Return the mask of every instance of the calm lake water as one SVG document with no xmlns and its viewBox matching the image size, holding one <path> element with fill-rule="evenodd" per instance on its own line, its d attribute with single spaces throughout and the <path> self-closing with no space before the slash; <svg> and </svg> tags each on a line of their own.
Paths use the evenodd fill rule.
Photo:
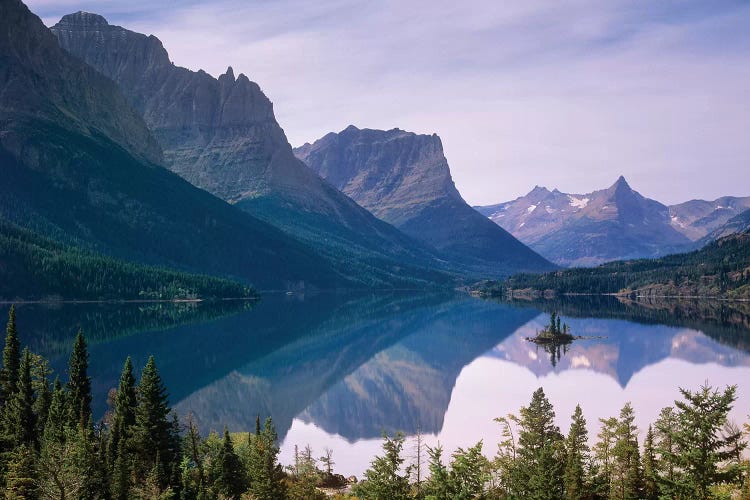
<svg viewBox="0 0 750 500">
<path fill-rule="evenodd" d="M 227 425 L 232 432 L 253 429 L 256 415 L 273 416 L 282 444 L 281 463 L 291 464 L 294 445 L 310 445 L 318 457 L 326 446 L 333 450 L 337 473 L 360 476 L 381 446 L 380 433 L 400 430 L 412 437 L 420 428 L 428 444 L 442 443 L 448 451 L 483 440 L 485 455 L 495 455 L 500 428 L 493 420 L 528 404 L 532 392 L 541 385 L 557 410 L 558 423 L 565 432 L 575 405 L 580 402 L 593 434 L 599 418 L 617 415 L 624 402 L 632 401 L 642 430 L 678 396 L 678 387 L 695 388 L 706 381 L 715 386 L 739 384 L 739 398 L 732 417 L 745 422 L 750 411 L 750 304 L 691 302 L 628 304 L 612 298 L 512 304 L 485 301 L 455 294 L 321 294 L 310 296 L 265 295 L 260 302 L 224 302 L 216 304 L 119 304 L 23 305 L 16 310 L 23 344 L 48 357 L 57 373 L 64 373 L 75 332 L 82 327 L 89 340 L 96 415 L 105 413 L 108 390 L 116 386 L 124 359 L 129 354 L 139 369 L 153 353 L 170 394 L 171 402 L 182 416 L 192 412 L 204 433 Z M 601 338 L 576 341 L 559 359 L 523 339 L 544 326 L 552 309 L 560 312 L 574 334 Z M 7 306 L 0 306 L 0 314 L 7 315 Z"/>
</svg>

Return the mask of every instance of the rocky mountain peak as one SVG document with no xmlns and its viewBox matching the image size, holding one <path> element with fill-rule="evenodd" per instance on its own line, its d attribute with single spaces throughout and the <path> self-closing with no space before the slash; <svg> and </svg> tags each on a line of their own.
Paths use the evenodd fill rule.
<svg viewBox="0 0 750 500">
<path fill-rule="evenodd" d="M 108 27 L 109 25 L 108 21 L 102 16 L 98 14 L 83 11 L 79 11 L 74 13 L 63 16 L 57 25 L 75 29 L 80 28 L 99 28 Z"/>
<path fill-rule="evenodd" d="M 225 73 L 220 76 L 219 76 L 218 80 L 221 82 L 230 81 L 228 82 L 234 83 L 235 81 L 235 77 L 233 69 L 230 65 L 228 67 Z"/>
</svg>

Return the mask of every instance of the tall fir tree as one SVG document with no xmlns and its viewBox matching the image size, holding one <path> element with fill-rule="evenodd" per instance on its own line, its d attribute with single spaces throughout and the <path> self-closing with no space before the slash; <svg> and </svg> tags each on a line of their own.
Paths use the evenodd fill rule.
<svg viewBox="0 0 750 500">
<path fill-rule="evenodd" d="M 73 350 L 70 359 L 68 370 L 69 380 L 67 386 L 69 394 L 69 404 L 71 411 L 71 425 L 87 425 L 92 416 L 91 407 L 92 398 L 91 389 L 91 380 L 88 374 L 89 354 L 88 356 L 87 345 L 83 332 L 79 330 L 75 340 Z"/>
<path fill-rule="evenodd" d="M 528 498 L 532 500 L 552 500 L 561 498 L 563 494 L 563 475 L 565 463 L 564 454 L 564 441 L 559 429 L 554 423 L 555 413 L 552 405 L 546 397 L 541 387 L 533 393 L 529 406 L 521 408 L 519 421 L 520 427 L 518 442 L 518 456 L 521 473 L 521 490 L 525 492 L 524 498 Z"/>
<path fill-rule="evenodd" d="M 254 496 L 260 500 L 270 500 L 278 498 L 284 498 L 286 491 L 283 468 L 278 462 L 278 455 L 280 450 L 277 443 L 278 437 L 272 419 L 268 417 L 265 422 L 262 431 L 256 435 L 252 443 L 250 467 L 250 490 Z"/>
<path fill-rule="evenodd" d="M 133 447 L 135 471 L 137 477 L 143 480 L 148 476 L 157 483 L 159 487 L 165 488 L 170 480 L 178 471 L 178 460 L 179 436 L 175 435 L 175 429 L 169 418 L 170 410 L 166 389 L 158 372 L 153 356 L 151 356 L 144 369 L 138 386 L 135 416 L 135 422 L 132 428 Z"/>
<path fill-rule="evenodd" d="M 111 427 L 108 437 L 107 448 L 107 458 L 109 470 L 113 471 L 119 455 L 126 453 L 127 441 L 132 427 L 135 423 L 135 414 L 137 402 L 136 389 L 136 381 L 134 376 L 131 358 L 127 357 L 121 373 L 119 384 L 115 395 L 114 408 Z M 130 461 L 126 456 L 120 463 L 120 468 Z"/>
<path fill-rule="evenodd" d="M 596 470 L 593 478 L 594 482 L 594 492 L 598 497 L 605 498 L 609 498 L 610 494 L 614 465 L 613 450 L 616 440 L 616 434 L 619 423 L 616 417 L 611 417 L 607 418 L 600 418 L 601 429 L 597 436 L 597 441 L 594 446 L 595 458 L 595 466 Z"/>
<path fill-rule="evenodd" d="M 566 464 L 564 474 L 564 480 L 565 498 L 569 500 L 576 500 L 590 497 L 590 482 L 587 469 L 590 459 L 590 450 L 588 444 L 588 433 L 584 416 L 581 407 L 577 405 L 572 416 L 572 423 L 566 441 Z"/>
<path fill-rule="evenodd" d="M 639 447 L 637 439 L 637 428 L 634 423 L 635 415 L 632 406 L 628 401 L 621 410 L 616 429 L 616 440 L 612 452 L 613 461 L 610 498 L 617 500 L 635 500 L 641 497 L 641 465 Z"/>
<path fill-rule="evenodd" d="M 38 439 L 36 423 L 36 415 L 34 411 L 35 396 L 31 374 L 31 354 L 28 349 L 24 349 L 18 373 L 17 389 L 6 406 L 6 424 L 10 443 L 16 447 L 23 445 L 27 446 L 30 450 L 35 450 L 38 444 Z"/>
<path fill-rule="evenodd" d="M 0 371 L 0 403 L 6 403 L 16 391 L 20 364 L 20 345 L 16 325 L 16 316 L 15 307 L 13 304 L 10 309 L 8 320 L 6 327 L 6 335 L 2 358 L 3 365 Z"/>
<path fill-rule="evenodd" d="M 677 472 L 668 492 L 673 495 L 701 500 L 712 498 L 712 488 L 715 484 L 736 482 L 741 476 L 741 468 L 731 462 L 735 452 L 733 448 L 734 441 L 740 439 L 735 435 L 723 435 L 721 431 L 727 422 L 727 417 L 736 399 L 736 386 L 729 386 L 721 392 L 705 384 L 694 392 L 680 388 L 683 400 L 675 401 L 678 425 L 669 432 L 674 445 L 674 451 L 665 455 L 665 459 L 673 465 Z M 729 463 L 729 467 L 724 467 L 724 463 Z"/>
<path fill-rule="evenodd" d="M 642 458 L 643 484 L 643 496 L 644 500 L 658 500 L 659 496 L 659 480 L 657 467 L 655 446 L 654 439 L 654 433 L 652 425 L 649 425 L 644 444 L 644 448 Z"/>
<path fill-rule="evenodd" d="M 227 429 L 225 427 L 223 437 L 221 450 L 218 459 L 218 474 L 216 480 L 216 485 L 218 490 L 224 497 L 232 499 L 239 499 L 241 495 L 245 492 L 248 486 L 241 462 L 234 449 L 231 438 Z"/>
</svg>

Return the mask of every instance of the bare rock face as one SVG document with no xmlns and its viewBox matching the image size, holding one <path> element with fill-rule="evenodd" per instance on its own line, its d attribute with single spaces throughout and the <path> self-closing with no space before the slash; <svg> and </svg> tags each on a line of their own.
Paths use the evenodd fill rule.
<svg viewBox="0 0 750 500">
<path fill-rule="evenodd" d="M 195 72 L 173 65 L 161 42 L 155 36 L 148 36 L 111 25 L 100 15 L 82 12 L 65 16 L 52 28 L 62 47 L 80 58 L 117 83 L 142 116 L 164 150 L 165 163 L 171 169 L 192 183 L 228 201 L 234 201 L 266 192 L 273 185 L 282 190 L 294 181 L 295 161 L 282 129 L 275 120 L 272 104 L 257 85 L 241 74 L 236 79 L 231 67 L 218 80 L 203 71 Z"/>
<path fill-rule="evenodd" d="M 537 186 L 526 195 L 510 202 L 475 208 L 494 222 L 503 227 L 544 256 L 561 265 L 578 266 L 594 265 L 611 260 L 659 256 L 669 252 L 689 248 L 690 240 L 672 226 L 669 208 L 659 202 L 646 198 L 631 188 L 622 175 L 613 185 L 606 189 L 584 194 L 570 194 Z"/>
<path fill-rule="evenodd" d="M 440 140 L 437 135 L 419 135 L 397 129 L 387 131 L 362 129 L 351 126 L 339 133 L 331 133 L 312 144 L 306 144 L 295 150 L 297 156 L 329 182 L 383 220 L 394 225 L 410 236 L 432 246 L 471 269 L 495 275 L 522 270 L 539 270 L 552 268 L 550 264 L 506 232 L 479 215 L 461 197 L 453 182 Z"/>
</svg>

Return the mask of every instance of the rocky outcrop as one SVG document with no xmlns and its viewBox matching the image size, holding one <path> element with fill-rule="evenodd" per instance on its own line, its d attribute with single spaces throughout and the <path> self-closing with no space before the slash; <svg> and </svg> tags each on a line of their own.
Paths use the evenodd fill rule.
<svg viewBox="0 0 750 500">
<path fill-rule="evenodd" d="M 477 214 L 462 198 L 455 186 L 438 135 L 419 135 L 397 129 L 387 131 L 362 129 L 351 126 L 339 133 L 331 133 L 312 144 L 306 144 L 295 150 L 295 154 L 330 183 L 383 220 L 394 225 L 407 234 L 437 249 L 449 258 L 476 272 L 492 275 L 500 275 L 521 270 L 536 270 L 549 269 L 551 265 L 509 234 Z"/>
<path fill-rule="evenodd" d="M 622 175 L 610 188 L 586 194 L 570 194 L 537 186 L 526 195 L 509 202 L 474 208 L 553 262 L 567 266 L 583 266 L 600 264 L 605 261 L 659 256 L 669 252 L 690 248 L 690 240 L 672 227 L 668 207 L 656 201 L 646 198 L 631 188 Z"/>
</svg>

